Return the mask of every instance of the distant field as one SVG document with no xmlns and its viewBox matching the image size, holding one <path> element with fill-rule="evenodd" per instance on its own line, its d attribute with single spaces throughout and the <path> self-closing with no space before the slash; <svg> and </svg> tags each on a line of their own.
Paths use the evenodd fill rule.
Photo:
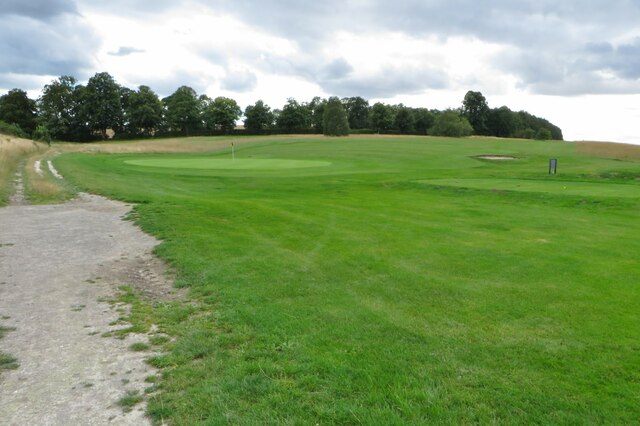
<svg viewBox="0 0 640 426">
<path fill-rule="evenodd" d="M 177 285 L 191 288 L 192 301 L 185 304 L 153 303 L 141 310 L 145 319 L 176 338 L 167 344 L 168 353 L 150 361 L 164 368 L 157 395 L 150 397 L 149 413 L 156 419 L 178 424 L 593 424 L 632 424 L 640 418 L 640 269 L 636 258 L 640 250 L 640 161 L 585 152 L 570 143 L 469 139 L 358 137 L 347 138 L 274 137 L 248 140 L 236 147 L 234 167 L 227 139 L 175 140 L 169 154 L 68 154 L 54 159 L 58 170 L 80 188 L 137 204 L 133 217 L 146 231 L 163 239 L 157 251 L 177 271 Z M 479 160 L 479 155 L 510 155 L 518 161 Z M 559 158 L 558 176 L 548 176 L 548 158 Z"/>
</svg>

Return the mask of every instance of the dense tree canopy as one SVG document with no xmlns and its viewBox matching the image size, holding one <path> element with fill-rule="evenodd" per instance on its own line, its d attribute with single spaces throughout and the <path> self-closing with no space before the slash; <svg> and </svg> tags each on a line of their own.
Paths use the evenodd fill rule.
<svg viewBox="0 0 640 426">
<path fill-rule="evenodd" d="M 245 108 L 244 114 L 245 118 L 244 123 L 246 129 L 253 131 L 259 131 L 272 128 L 274 124 L 274 115 L 269 106 L 265 104 L 262 100 L 258 100 L 254 105 L 250 105 Z"/>
<path fill-rule="evenodd" d="M 455 111 L 449 110 L 438 114 L 435 119 L 434 124 L 430 132 L 430 134 L 437 136 L 460 137 L 472 135 L 473 129 L 466 117 L 462 116 Z"/>
<path fill-rule="evenodd" d="M 288 131 L 294 131 L 308 129 L 311 127 L 311 123 L 312 113 L 310 109 L 307 105 L 298 103 L 295 99 L 289 98 L 287 102 L 278 116 L 276 122 L 278 128 Z"/>
<path fill-rule="evenodd" d="M 71 138 L 75 104 L 74 95 L 76 80 L 73 76 L 62 76 L 44 87 L 42 94 L 38 101 L 39 117 L 39 122 L 47 128 L 52 138 L 62 140 Z"/>
<path fill-rule="evenodd" d="M 474 134 L 481 135 L 487 134 L 487 122 L 489 114 L 489 107 L 485 97 L 480 92 L 468 91 L 465 96 L 463 102 L 463 114 L 472 126 L 474 130 Z"/>
<path fill-rule="evenodd" d="M 474 91 L 466 92 L 461 109 L 442 111 L 376 102 L 372 107 L 363 97 L 345 97 L 340 100 L 341 109 L 337 108 L 336 98 L 331 98 L 332 112 L 326 113 L 330 100 L 315 96 L 310 102 L 302 102 L 290 97 L 282 108 L 273 110 L 261 100 L 247 106 L 243 112 L 234 99 L 220 96 L 213 99 L 205 94 L 199 95 L 191 87 L 183 86 L 161 101 L 150 87 L 142 85 L 136 90 L 120 86 L 109 73 L 97 73 L 83 87 L 72 76 L 63 76 L 46 85 L 37 103 L 29 99 L 25 92 L 17 88 L 0 97 L 0 121 L 6 122 L 5 129 L 14 123 L 31 136 L 38 124 L 38 136 L 46 139 L 48 135 L 58 140 L 86 141 L 106 137 L 109 129 L 114 130 L 117 137 L 172 135 L 180 133 L 186 136 L 238 132 L 236 124 L 243 114 L 245 129 L 249 132 L 270 132 L 335 133 L 333 117 L 344 113 L 349 131 L 426 135 L 469 135 L 469 125 L 472 133 L 493 136 L 544 140 L 548 139 L 563 140 L 562 130 L 548 121 L 523 111 L 512 111 L 507 106 L 491 109 L 482 93 Z M 340 133 L 344 133 L 344 123 L 340 120 Z"/>
<path fill-rule="evenodd" d="M 28 136 L 35 130 L 36 124 L 36 102 L 28 98 L 27 93 L 20 89 L 13 89 L 6 94 L 0 97 L 0 119 L 6 123 L 19 126 Z"/>
<path fill-rule="evenodd" d="M 398 130 L 401 134 L 407 134 L 415 132 L 415 118 L 413 113 L 411 109 L 404 106 L 405 105 L 400 105 L 397 110 L 395 115 L 394 122 L 394 129 Z"/>
<path fill-rule="evenodd" d="M 104 140 L 107 136 L 107 129 L 120 129 L 124 121 L 124 112 L 122 106 L 122 92 L 121 88 L 115 81 L 111 75 L 103 72 L 97 74 L 90 78 L 87 84 L 84 102 L 85 102 L 85 112 L 89 128 L 94 132 L 98 132 Z"/>
<path fill-rule="evenodd" d="M 201 103 L 194 89 L 187 86 L 181 86 L 171 95 L 163 99 L 166 110 L 166 114 L 167 124 L 170 129 L 182 132 L 185 136 L 189 136 L 194 131 L 202 127 L 201 112 Z"/>
<path fill-rule="evenodd" d="M 370 124 L 372 129 L 378 133 L 386 131 L 390 129 L 393 123 L 394 119 L 394 113 L 391 107 L 380 102 L 378 102 L 371 107 L 370 114 Z"/>
<path fill-rule="evenodd" d="M 206 97 L 207 100 L 203 106 L 202 117 L 206 128 L 212 130 L 228 131 L 234 129 L 236 121 L 241 116 L 242 111 L 235 100 L 225 97 L 217 97 L 212 101 Z"/>
<path fill-rule="evenodd" d="M 331 136 L 348 136 L 350 131 L 347 114 L 342 103 L 339 98 L 333 97 L 328 100 L 324 109 L 323 124 L 324 122 L 324 135 Z"/>
<path fill-rule="evenodd" d="M 349 125 L 351 129 L 364 129 L 368 127 L 369 123 L 369 102 L 361 97 L 353 97 L 343 98 L 342 101 L 345 109 L 348 115 Z"/>
<path fill-rule="evenodd" d="M 151 135 L 162 126 L 163 116 L 163 107 L 162 103 L 156 94 L 147 86 L 143 86 L 138 87 L 138 91 L 131 91 L 124 102 L 125 112 L 126 126 L 129 133 L 139 135 Z"/>
</svg>

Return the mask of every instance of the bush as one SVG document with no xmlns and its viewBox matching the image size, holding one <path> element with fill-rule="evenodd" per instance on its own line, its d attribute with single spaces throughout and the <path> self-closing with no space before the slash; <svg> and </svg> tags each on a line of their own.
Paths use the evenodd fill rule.
<svg viewBox="0 0 640 426">
<path fill-rule="evenodd" d="M 28 135 L 16 124 L 9 124 L 5 122 L 0 120 L 0 133 L 27 139 Z"/>
<path fill-rule="evenodd" d="M 536 134 L 535 137 L 536 140 L 548 140 L 552 139 L 552 136 L 551 131 L 546 128 L 540 128 Z"/>
<path fill-rule="evenodd" d="M 457 113 L 453 111 L 445 111 L 437 116 L 432 127 L 429 132 L 430 135 L 439 136 L 458 137 L 469 136 L 472 134 L 473 130 L 472 126 L 466 118 L 462 117 Z"/>
<path fill-rule="evenodd" d="M 33 140 L 45 142 L 48 144 L 52 143 L 51 142 L 51 137 L 50 133 L 48 129 L 45 125 L 39 123 L 33 133 L 32 138 Z"/>
</svg>

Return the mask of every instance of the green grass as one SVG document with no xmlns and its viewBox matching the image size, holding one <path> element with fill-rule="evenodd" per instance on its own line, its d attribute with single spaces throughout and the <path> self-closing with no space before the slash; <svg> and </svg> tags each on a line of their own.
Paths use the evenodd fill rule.
<svg viewBox="0 0 640 426">
<path fill-rule="evenodd" d="M 578 155 L 573 144 L 470 139 L 392 138 L 307 139 L 301 137 L 242 146 L 236 158 L 331 162 L 325 167 L 275 170 L 148 167 L 139 161 L 227 158 L 229 153 L 198 155 L 68 155 L 55 159 L 57 168 L 78 187 L 137 204 L 133 217 L 143 228 L 164 241 L 155 251 L 177 270 L 177 285 L 191 288 L 192 302 L 146 306 L 138 300 L 132 323 L 146 330 L 151 321 L 176 339 L 165 345 L 169 352 L 148 361 L 163 369 L 160 391 L 149 399 L 149 414 L 176 424 L 393 424 L 536 423 L 540 424 L 633 423 L 640 417 L 640 292 L 638 194 L 640 163 Z M 513 155 L 519 161 L 493 162 L 472 158 L 484 154 Z M 548 176 L 548 158 L 560 159 L 559 176 Z"/>
<path fill-rule="evenodd" d="M 0 373 L 4 370 L 11 370 L 16 369 L 20 366 L 16 358 L 8 354 L 4 353 L 0 351 Z M 0 325 L 0 339 L 2 339 L 8 332 L 17 330 L 13 327 L 8 327 Z M 2 319 L 8 319 L 10 318 L 2 316 Z"/>
</svg>

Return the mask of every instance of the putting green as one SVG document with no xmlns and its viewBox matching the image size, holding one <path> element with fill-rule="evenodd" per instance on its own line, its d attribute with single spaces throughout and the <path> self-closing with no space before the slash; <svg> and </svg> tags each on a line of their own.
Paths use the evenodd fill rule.
<svg viewBox="0 0 640 426">
<path fill-rule="evenodd" d="M 206 170 L 210 169 L 227 170 L 279 170 L 322 167 L 330 166 L 331 162 L 321 161 L 300 160 L 278 159 L 239 159 L 201 158 L 155 158 L 153 159 L 140 159 L 124 160 L 126 164 L 139 166 L 182 169 L 195 169 Z"/>
<path fill-rule="evenodd" d="M 476 189 L 534 192 L 580 196 L 594 196 L 634 198 L 640 198 L 640 185 L 634 184 L 601 183 L 593 182 L 560 181 L 556 180 L 500 179 L 429 179 L 418 181 L 421 183 L 433 185 L 458 187 Z"/>
</svg>

